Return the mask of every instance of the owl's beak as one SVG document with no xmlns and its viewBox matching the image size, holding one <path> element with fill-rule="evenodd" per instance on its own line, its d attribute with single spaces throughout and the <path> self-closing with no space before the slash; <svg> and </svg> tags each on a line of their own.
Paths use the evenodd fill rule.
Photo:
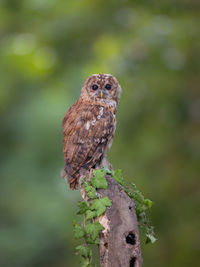
<svg viewBox="0 0 200 267">
<path fill-rule="evenodd" d="M 103 90 L 101 89 L 100 97 L 102 98 L 103 96 Z"/>
</svg>

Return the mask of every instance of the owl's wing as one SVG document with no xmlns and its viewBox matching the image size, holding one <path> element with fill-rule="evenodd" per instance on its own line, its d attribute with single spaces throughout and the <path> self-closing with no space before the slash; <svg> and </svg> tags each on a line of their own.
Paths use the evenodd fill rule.
<svg viewBox="0 0 200 267">
<path fill-rule="evenodd" d="M 105 150 L 107 143 L 112 139 L 115 127 L 115 118 L 111 112 L 107 109 L 103 107 L 95 105 L 80 105 L 76 102 L 69 110 L 65 115 L 63 122 L 64 144 L 64 160 L 67 167 L 66 172 L 71 176 L 78 172 L 80 168 L 90 169 L 92 167 L 100 160 Z"/>
</svg>

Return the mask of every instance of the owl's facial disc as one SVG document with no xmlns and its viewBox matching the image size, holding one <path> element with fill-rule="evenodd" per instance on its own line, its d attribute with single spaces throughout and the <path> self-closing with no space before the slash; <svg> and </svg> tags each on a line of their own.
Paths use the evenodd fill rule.
<svg viewBox="0 0 200 267">
<path fill-rule="evenodd" d="M 92 90 L 95 91 L 97 91 L 98 94 L 100 90 L 100 98 L 104 97 L 103 96 L 103 92 L 102 89 L 98 84 L 94 83 L 92 86 Z"/>
<path fill-rule="evenodd" d="M 113 76 L 109 74 L 94 74 L 87 79 L 84 85 L 82 92 L 83 95 L 87 94 L 87 97 L 91 99 L 99 101 L 113 101 L 118 102 L 120 96 L 121 90 L 121 88 L 116 78 Z"/>
<path fill-rule="evenodd" d="M 101 98 L 101 99 L 105 97 L 108 97 L 108 93 L 110 93 L 106 91 L 111 90 L 112 86 L 108 83 L 107 82 L 105 86 L 103 83 L 103 85 L 99 82 L 95 81 L 97 82 L 92 85 L 92 90 L 95 91 L 95 95 L 97 98 Z"/>
</svg>

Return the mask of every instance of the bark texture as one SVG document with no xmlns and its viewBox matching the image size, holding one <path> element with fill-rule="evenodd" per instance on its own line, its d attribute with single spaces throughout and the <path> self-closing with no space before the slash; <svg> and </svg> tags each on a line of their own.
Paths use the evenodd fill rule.
<svg viewBox="0 0 200 267">
<path fill-rule="evenodd" d="M 105 229 L 101 232 L 100 237 L 99 251 L 100 255 L 100 267 L 141 267 L 142 265 L 142 260 L 140 244 L 138 227 L 138 223 L 134 203 L 123 190 L 121 186 L 107 174 L 106 178 L 108 182 L 108 189 L 104 190 L 99 188 L 98 192 L 102 197 L 107 196 L 112 201 L 112 206 L 108 208 L 106 212 L 103 216 L 99 217 L 99 222 L 103 225 Z"/>
</svg>

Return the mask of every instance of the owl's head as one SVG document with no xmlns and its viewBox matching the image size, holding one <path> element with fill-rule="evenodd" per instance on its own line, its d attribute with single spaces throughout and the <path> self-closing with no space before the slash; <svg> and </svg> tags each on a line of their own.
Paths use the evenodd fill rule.
<svg viewBox="0 0 200 267">
<path fill-rule="evenodd" d="M 115 101 L 117 105 L 120 98 L 121 90 L 121 88 L 116 78 L 110 74 L 94 74 L 90 76 L 89 76 L 85 82 L 81 91 L 81 97 L 82 97 L 89 100 L 105 102 L 106 103 L 110 101 Z"/>
</svg>

